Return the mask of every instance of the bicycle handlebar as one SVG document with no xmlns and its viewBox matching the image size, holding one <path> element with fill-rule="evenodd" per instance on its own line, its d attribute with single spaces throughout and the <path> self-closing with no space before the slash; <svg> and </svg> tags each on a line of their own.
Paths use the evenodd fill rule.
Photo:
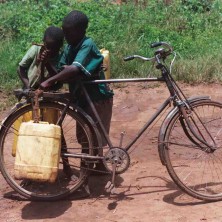
<svg viewBox="0 0 222 222">
<path fill-rule="evenodd" d="M 134 59 L 135 58 L 134 55 L 133 56 L 129 56 L 124 58 L 124 61 L 129 61 Z"/>
<path fill-rule="evenodd" d="M 135 59 L 133 58 L 138 58 L 144 60 L 144 61 L 148 61 L 155 60 L 155 57 L 149 58 L 138 55 L 133 55 L 131 56 L 126 57 L 125 56 L 124 61 L 129 61 Z"/>
<path fill-rule="evenodd" d="M 154 43 L 153 43 L 149 46 L 152 48 L 154 48 L 162 45 L 161 42 L 156 42 Z"/>
<path fill-rule="evenodd" d="M 160 46 L 164 46 L 169 49 L 170 52 L 173 52 L 173 47 L 169 44 L 165 42 L 156 42 L 154 43 L 153 43 L 149 46 L 152 48 L 154 48 Z"/>
<path fill-rule="evenodd" d="M 129 61 L 135 59 L 133 58 L 138 58 L 144 61 L 157 61 L 157 56 L 158 54 L 164 58 L 170 55 L 173 51 L 173 47 L 169 44 L 165 42 L 155 42 L 150 45 L 151 48 L 160 47 L 158 46 L 163 46 L 167 48 L 169 50 L 165 51 L 165 49 L 160 49 L 155 52 L 155 57 L 151 57 L 151 58 L 138 55 L 134 55 L 125 57 L 124 60 L 125 61 Z"/>
</svg>

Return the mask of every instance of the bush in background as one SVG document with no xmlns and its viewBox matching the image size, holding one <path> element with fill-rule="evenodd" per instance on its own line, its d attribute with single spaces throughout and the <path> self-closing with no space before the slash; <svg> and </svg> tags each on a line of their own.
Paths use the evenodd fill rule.
<svg viewBox="0 0 222 222">
<path fill-rule="evenodd" d="M 123 62 L 123 57 L 128 55 L 137 54 L 148 56 L 152 56 L 153 51 L 149 47 L 150 43 L 158 41 L 166 41 L 173 45 L 179 55 L 174 70 L 174 76 L 179 80 L 190 82 L 202 82 L 221 81 L 222 59 L 221 53 L 222 49 L 222 4 L 220 0 L 174 0 L 167 7 L 163 1 L 147 0 L 146 4 L 140 3 L 135 7 L 134 2 L 129 0 L 127 4 L 116 5 L 114 1 L 106 0 L 76 1 L 78 0 L 22 0 L 18 1 L 13 0 L 1 4 L 0 11 L 0 79 L 1 87 L 4 89 L 20 85 L 16 72 L 17 65 L 28 48 L 31 46 L 32 42 L 36 42 L 40 43 L 44 31 L 47 26 L 52 25 L 61 26 L 61 22 L 64 16 L 70 11 L 74 9 L 80 10 L 88 15 L 90 22 L 87 35 L 92 37 L 100 48 L 106 48 L 110 50 L 111 56 L 111 74 L 113 78 L 136 77 L 144 77 L 150 75 L 156 75 L 156 73 L 150 64 L 139 61 Z"/>
</svg>

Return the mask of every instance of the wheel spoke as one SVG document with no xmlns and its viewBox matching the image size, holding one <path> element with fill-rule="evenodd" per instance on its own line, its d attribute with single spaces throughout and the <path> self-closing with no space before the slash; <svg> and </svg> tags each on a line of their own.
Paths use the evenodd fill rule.
<svg viewBox="0 0 222 222">
<path fill-rule="evenodd" d="M 87 170 L 83 169 L 81 158 L 76 158 L 62 157 L 60 160 L 57 178 L 54 183 L 47 182 L 38 182 L 34 180 L 25 178 L 21 179 L 16 179 L 14 173 L 15 158 L 12 154 L 12 147 L 16 148 L 17 142 L 18 131 L 21 123 L 30 120 L 30 114 L 32 110 L 32 105 L 27 105 L 18 110 L 4 122 L 4 128 L 1 132 L 0 137 L 0 146 L 1 150 L 0 163 L 1 170 L 10 186 L 26 198 L 44 200 L 50 200 L 59 199 L 68 195 L 80 187 L 87 175 Z M 61 126 L 62 128 L 62 153 L 69 151 L 71 153 L 82 153 L 82 147 L 85 146 L 84 152 L 87 151 L 91 156 L 93 153 L 93 143 L 91 133 L 83 120 L 72 110 L 68 109 Z M 40 110 L 44 110 L 44 112 L 56 113 L 58 115 L 55 120 L 56 122 L 64 107 L 62 105 L 54 103 L 40 103 Z M 76 179 L 74 182 L 69 180 L 71 175 L 75 175 Z M 77 136 L 77 129 L 76 131 L 77 124 L 82 133 Z M 47 121 L 47 115 L 42 115 L 43 121 Z"/>
<path fill-rule="evenodd" d="M 210 145 L 215 146 L 216 150 L 211 152 L 205 145 L 201 144 L 198 147 L 198 143 L 188 128 L 186 133 L 185 133 L 179 120 L 180 116 L 179 113 L 174 117 L 169 126 L 165 138 L 165 142 L 167 149 L 165 149 L 165 156 L 167 168 L 172 178 L 179 187 L 186 192 L 196 198 L 207 200 L 222 200 L 222 176 L 220 176 L 222 172 L 222 154 L 221 150 L 222 144 L 222 104 L 215 102 L 208 101 L 194 104 L 194 109 L 198 116 L 198 117 L 193 114 L 193 121 L 192 126 L 196 133 Z M 190 138 L 186 135 L 188 134 Z M 189 139 L 192 138 L 192 141 Z"/>
</svg>

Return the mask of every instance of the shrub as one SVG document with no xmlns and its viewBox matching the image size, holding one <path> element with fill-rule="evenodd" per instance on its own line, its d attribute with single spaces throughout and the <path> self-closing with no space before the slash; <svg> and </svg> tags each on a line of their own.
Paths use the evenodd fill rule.
<svg viewBox="0 0 222 222">
<path fill-rule="evenodd" d="M 100 48 L 106 48 L 110 50 L 111 56 L 111 74 L 113 78 L 122 77 L 134 77 L 151 75 L 152 64 L 135 61 L 124 63 L 122 58 L 127 55 L 136 54 L 147 56 L 151 56 L 153 51 L 149 48 L 149 44 L 156 41 L 165 41 L 171 43 L 180 55 L 180 59 L 177 64 L 175 69 L 175 75 L 178 79 L 186 81 L 203 81 L 220 80 L 219 62 L 222 46 L 221 29 L 222 31 L 222 4 L 220 0 L 211 1 L 199 0 L 185 0 L 183 1 L 175 0 L 168 7 L 162 1 L 150 0 L 145 8 L 143 4 L 136 6 L 132 3 L 117 5 L 109 0 L 80 1 L 74 0 L 21 0 L 19 1 L 11 0 L 6 3 L 1 4 L 0 13 L 0 40 L 1 44 L 0 49 L 0 69 L 1 75 L 0 82 L 2 87 L 7 82 L 13 86 L 18 80 L 16 72 L 17 65 L 26 51 L 30 46 L 32 42 L 41 42 L 43 33 L 45 28 L 50 25 L 61 26 L 62 17 L 74 8 L 82 11 L 87 14 L 90 20 L 88 31 L 88 35 L 92 37 Z M 189 74 L 185 74 L 188 70 Z M 184 75 L 180 75 L 181 71 Z"/>
</svg>

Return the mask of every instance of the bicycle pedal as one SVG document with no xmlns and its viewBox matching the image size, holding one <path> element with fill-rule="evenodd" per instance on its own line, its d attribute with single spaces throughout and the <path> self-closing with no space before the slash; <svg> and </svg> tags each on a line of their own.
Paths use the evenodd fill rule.
<svg viewBox="0 0 222 222">
<path fill-rule="evenodd" d="M 89 195 L 91 194 L 88 183 L 86 184 L 84 184 L 83 187 L 84 191 Z"/>
<path fill-rule="evenodd" d="M 106 192 L 111 193 L 112 190 L 115 189 L 114 184 L 110 184 L 112 185 L 106 190 Z"/>
<path fill-rule="evenodd" d="M 113 187 L 110 192 L 111 194 L 115 194 L 116 188 L 117 187 Z"/>
<path fill-rule="evenodd" d="M 115 188 L 114 184 L 110 183 L 112 184 L 106 189 L 105 189 L 107 193 L 111 193 L 111 191 Z"/>
<path fill-rule="evenodd" d="M 108 181 L 105 187 L 105 190 L 107 190 L 111 185 L 112 184 L 111 181 Z"/>
</svg>

